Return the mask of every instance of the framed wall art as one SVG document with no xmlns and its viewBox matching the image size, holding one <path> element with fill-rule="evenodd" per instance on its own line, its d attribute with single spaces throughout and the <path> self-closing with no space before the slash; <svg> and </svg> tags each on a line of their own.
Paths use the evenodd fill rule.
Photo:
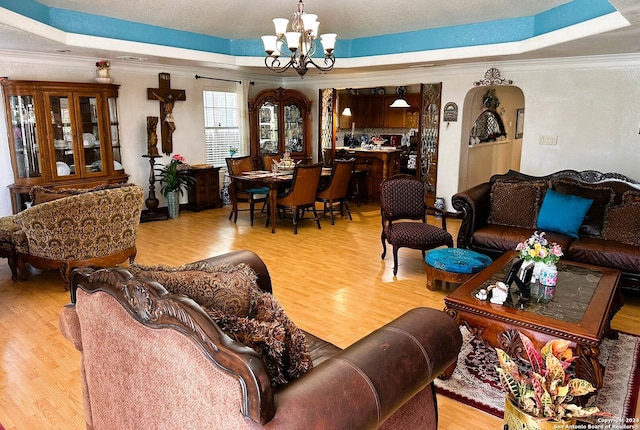
<svg viewBox="0 0 640 430">
<path fill-rule="evenodd" d="M 515 137 L 516 139 L 524 137 L 523 136 L 524 116 L 524 108 L 519 108 L 518 110 L 517 108 L 516 119 Z"/>
</svg>

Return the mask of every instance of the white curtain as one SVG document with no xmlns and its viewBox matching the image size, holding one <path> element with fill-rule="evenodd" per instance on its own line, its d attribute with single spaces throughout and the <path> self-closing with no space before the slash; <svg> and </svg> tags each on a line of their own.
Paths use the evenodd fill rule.
<svg viewBox="0 0 640 430">
<path fill-rule="evenodd" d="M 240 155 L 250 155 L 250 137 L 248 107 L 248 103 L 250 82 L 247 80 L 243 80 L 239 85 L 240 87 L 237 98 L 238 102 L 239 122 L 240 144 Z"/>
</svg>

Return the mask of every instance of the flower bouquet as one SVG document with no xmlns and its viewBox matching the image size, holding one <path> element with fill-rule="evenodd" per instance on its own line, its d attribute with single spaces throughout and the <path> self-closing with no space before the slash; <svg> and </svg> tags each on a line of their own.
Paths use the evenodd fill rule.
<svg viewBox="0 0 640 430">
<path fill-rule="evenodd" d="M 550 244 L 545 237 L 545 232 L 540 232 L 536 231 L 529 239 L 520 243 L 516 246 L 516 250 L 520 252 L 520 257 L 527 261 L 539 262 L 549 265 L 554 265 L 560 258 L 563 254 L 561 246 L 554 242 Z"/>
</svg>

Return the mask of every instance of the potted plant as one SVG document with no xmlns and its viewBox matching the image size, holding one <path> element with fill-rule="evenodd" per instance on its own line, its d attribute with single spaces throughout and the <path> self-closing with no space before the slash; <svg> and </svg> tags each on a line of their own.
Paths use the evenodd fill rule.
<svg viewBox="0 0 640 430">
<path fill-rule="evenodd" d="M 526 335 L 519 333 L 525 352 L 527 362 L 516 363 L 503 349 L 496 348 L 500 366 L 496 366 L 502 386 L 506 393 L 505 411 L 504 420 L 509 429 L 552 429 L 573 428 L 577 420 L 596 415 L 609 415 L 599 411 L 598 407 L 582 407 L 573 403 L 574 398 L 596 391 L 588 381 L 574 377 L 566 370 L 576 358 L 569 347 L 570 341 L 557 339 L 547 342 L 538 353 L 532 342 Z"/>
<path fill-rule="evenodd" d="M 169 218 L 177 218 L 179 211 L 179 197 L 188 189 L 195 184 L 195 179 L 188 174 L 189 165 L 184 163 L 184 157 L 176 153 L 172 158 L 169 164 L 158 170 L 157 177 L 161 185 L 161 192 L 167 201 L 169 213 Z"/>
</svg>

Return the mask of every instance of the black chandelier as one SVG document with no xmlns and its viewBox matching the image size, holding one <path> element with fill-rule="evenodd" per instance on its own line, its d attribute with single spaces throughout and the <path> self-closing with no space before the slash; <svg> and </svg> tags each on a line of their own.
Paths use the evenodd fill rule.
<svg viewBox="0 0 640 430">
<path fill-rule="evenodd" d="M 314 61 L 313 57 L 316 52 L 316 42 L 319 23 L 317 19 L 317 15 L 304 13 L 304 1 L 299 0 L 297 6 L 298 10 L 294 15 L 291 32 L 287 32 L 288 19 L 280 18 L 273 19 L 276 35 L 270 35 L 262 36 L 265 51 L 267 55 L 265 59 L 265 65 L 274 72 L 281 73 L 293 67 L 302 78 L 307 73 L 309 64 L 314 66 L 321 71 L 328 71 L 332 69 L 335 63 L 334 48 L 336 37 L 336 33 L 321 34 L 320 40 L 324 49 L 324 64 L 319 64 Z M 285 64 L 281 63 L 280 58 L 285 44 L 291 54 Z"/>
</svg>

